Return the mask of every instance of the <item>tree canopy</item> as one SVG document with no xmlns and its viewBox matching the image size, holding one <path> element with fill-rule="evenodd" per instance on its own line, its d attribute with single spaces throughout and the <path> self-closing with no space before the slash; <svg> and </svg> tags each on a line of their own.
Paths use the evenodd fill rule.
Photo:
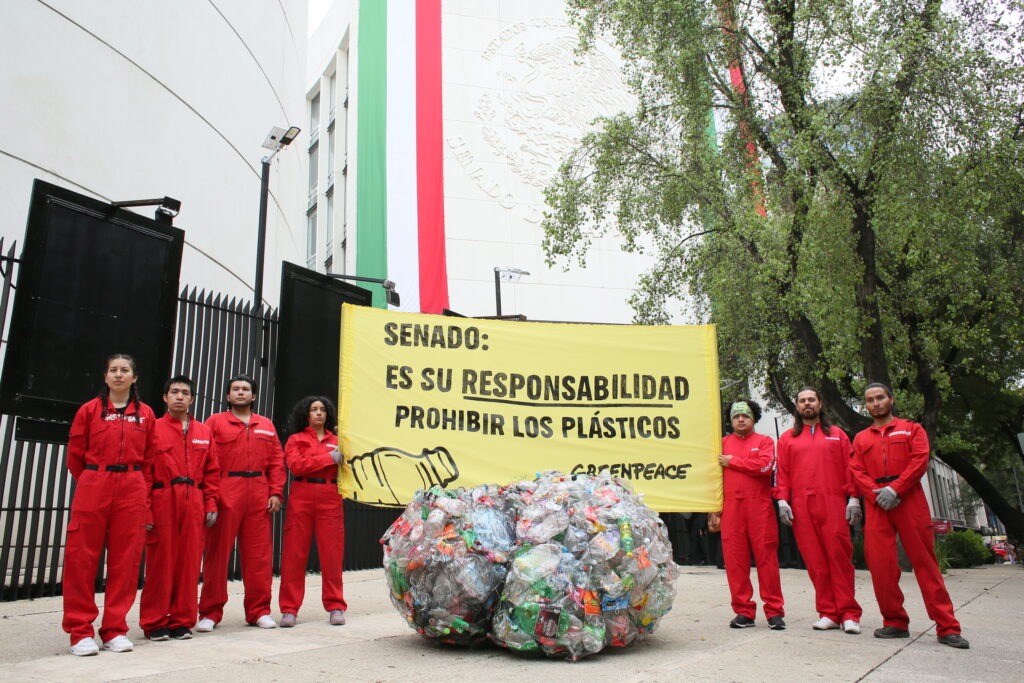
<svg viewBox="0 0 1024 683">
<path fill-rule="evenodd" d="M 803 0 L 568 0 L 585 50 L 602 35 L 616 43 L 638 108 L 601 121 L 566 161 L 546 194 L 551 210 L 543 220 L 548 261 L 583 260 L 594 237 L 613 230 L 622 236 L 625 249 L 650 251 L 657 263 L 640 281 L 633 299 L 637 323 L 666 323 L 683 308 L 717 324 L 723 370 L 762 382 L 779 407 L 792 411 L 792 395 L 801 384 L 817 385 L 837 423 L 854 432 L 869 422 L 857 408 L 865 384 L 874 380 L 893 386 L 901 414 L 921 421 L 932 438 L 933 450 L 968 481 L 1018 538 L 1024 538 L 1024 517 L 986 475 L 1021 459 L 1011 436 L 1024 428 L 1024 89 L 1024 4 L 1015 0 Z"/>
</svg>

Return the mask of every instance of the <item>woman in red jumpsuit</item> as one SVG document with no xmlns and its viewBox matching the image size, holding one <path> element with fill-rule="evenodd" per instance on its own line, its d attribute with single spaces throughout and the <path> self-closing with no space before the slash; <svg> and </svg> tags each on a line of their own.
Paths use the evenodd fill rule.
<svg viewBox="0 0 1024 683">
<path fill-rule="evenodd" d="M 343 594 L 344 513 L 343 500 L 337 488 L 338 464 L 340 457 L 336 433 L 337 414 L 333 403 L 325 397 L 309 396 L 296 403 L 289 425 L 291 434 L 285 446 L 285 462 L 292 475 L 292 482 L 288 499 L 283 541 L 279 603 L 282 614 L 279 626 L 293 627 L 304 597 L 305 575 L 312 537 L 315 532 L 320 560 L 322 583 L 322 603 L 332 625 L 344 625 L 347 606 Z"/>
<path fill-rule="evenodd" d="M 137 376 L 134 358 L 124 354 L 114 354 L 107 359 L 104 376 L 104 386 L 98 397 L 86 403 L 77 411 L 71 426 L 67 451 L 67 466 L 76 483 L 67 530 L 63 574 L 63 629 L 70 634 L 71 653 L 78 656 L 96 655 L 98 651 L 92 623 L 99 613 L 95 598 L 95 583 L 100 555 L 106 542 L 106 582 L 103 617 L 99 632 L 105 650 L 128 653 L 134 646 L 127 637 L 126 614 L 134 603 L 146 530 L 153 526 L 150 505 L 151 469 L 153 460 L 155 416 L 151 408 L 139 400 L 136 389 Z"/>
</svg>

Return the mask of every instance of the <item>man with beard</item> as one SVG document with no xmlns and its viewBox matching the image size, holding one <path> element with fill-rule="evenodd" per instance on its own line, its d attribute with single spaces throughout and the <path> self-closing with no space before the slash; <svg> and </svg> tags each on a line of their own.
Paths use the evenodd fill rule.
<svg viewBox="0 0 1024 683">
<path fill-rule="evenodd" d="M 859 634 L 862 611 L 854 596 L 854 567 L 852 563 L 852 545 L 849 526 L 856 523 L 862 516 L 859 500 L 855 497 L 849 465 L 852 449 L 847 434 L 829 424 L 818 393 L 813 387 L 803 387 L 798 393 L 796 401 L 797 416 L 794 427 L 782 434 L 778 443 L 778 483 L 779 515 L 782 522 L 793 527 L 797 543 L 815 590 L 819 618 L 812 627 L 817 630 L 842 628 L 846 633 Z"/>
<path fill-rule="evenodd" d="M 199 606 L 200 621 L 195 625 L 198 632 L 209 632 L 220 622 L 227 599 L 227 572 L 231 552 L 237 536 L 244 587 L 245 622 L 264 628 L 275 628 L 277 624 L 270 615 L 272 575 L 272 551 L 271 514 L 280 510 L 285 478 L 283 451 L 272 421 L 252 411 L 257 382 L 247 375 L 237 375 L 229 380 L 227 395 L 230 410 L 211 416 L 206 423 L 216 443 L 221 471 L 217 522 L 207 530 L 202 591 Z"/>
<path fill-rule="evenodd" d="M 778 531 L 772 503 L 772 479 L 775 472 L 775 448 L 772 438 L 754 432 L 754 425 L 761 415 L 760 406 L 751 400 L 733 402 L 728 410 L 734 433 L 724 436 L 719 461 L 723 468 L 724 486 L 724 507 L 721 524 L 722 550 L 735 618 L 730 623 L 731 628 L 745 628 L 755 625 L 756 607 L 750 577 L 750 558 L 752 552 L 756 563 L 759 589 L 767 622 L 772 630 L 785 630 L 784 614 L 778 558 Z"/>
<path fill-rule="evenodd" d="M 872 383 L 864 390 L 865 405 L 874 423 L 856 435 L 854 442 L 854 455 L 850 466 L 855 484 L 870 502 L 865 525 L 865 554 L 879 608 L 883 617 L 883 627 L 874 631 L 876 638 L 909 638 L 909 617 L 904 607 L 904 596 L 898 585 L 901 572 L 898 564 L 896 539 L 898 535 L 911 564 L 923 598 L 928 616 L 936 622 L 938 642 L 959 649 L 969 649 L 969 642 L 964 639 L 934 554 L 930 512 L 921 481 L 928 468 L 930 453 L 928 437 L 921 425 L 892 415 L 893 399 L 891 390 L 883 384 Z"/>
</svg>

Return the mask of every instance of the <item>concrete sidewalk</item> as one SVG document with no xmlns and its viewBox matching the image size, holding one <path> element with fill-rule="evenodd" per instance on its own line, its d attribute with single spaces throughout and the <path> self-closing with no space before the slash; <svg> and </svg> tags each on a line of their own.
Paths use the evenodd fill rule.
<svg viewBox="0 0 1024 683">
<path fill-rule="evenodd" d="M 319 605 L 319 576 L 308 576 L 306 606 L 295 629 L 263 630 L 243 625 L 240 581 L 229 585 L 231 595 L 223 623 L 211 634 L 198 634 L 192 641 L 148 642 L 137 628 L 137 603 L 129 617 L 135 652 L 80 658 L 67 655 L 67 636 L 60 630 L 61 598 L 0 604 L 0 679 L 7 681 L 67 681 L 75 683 L 111 680 L 214 681 L 307 681 L 335 679 L 389 681 L 515 680 L 520 681 L 773 681 L 824 679 L 851 681 L 1024 681 L 1024 648 L 1021 625 L 1024 606 L 1024 568 L 1004 565 L 952 571 L 945 578 L 972 649 L 961 652 L 937 643 L 912 575 L 904 574 L 902 581 L 912 622 L 910 640 L 878 640 L 870 632 L 881 625 L 867 572 L 857 571 L 857 596 L 864 609 L 863 635 L 813 631 L 813 592 L 805 571 L 783 570 L 788 630 L 771 632 L 759 614 L 757 627 L 736 631 L 727 627 L 731 615 L 724 572 L 713 568 L 683 567 L 674 609 L 666 616 L 655 635 L 633 647 L 611 650 L 575 663 L 518 655 L 493 646 L 472 650 L 435 645 L 410 630 L 391 605 L 381 569 L 346 574 L 346 596 L 350 604 L 346 627 L 330 627 Z"/>
</svg>

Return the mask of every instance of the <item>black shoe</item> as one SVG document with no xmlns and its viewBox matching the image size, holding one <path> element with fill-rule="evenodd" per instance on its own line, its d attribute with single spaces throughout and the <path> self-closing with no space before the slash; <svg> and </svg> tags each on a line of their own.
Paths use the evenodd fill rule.
<svg viewBox="0 0 1024 683">
<path fill-rule="evenodd" d="M 768 625 L 771 630 L 785 630 L 786 625 L 782 616 L 781 615 L 777 615 L 768 618 Z"/>
<path fill-rule="evenodd" d="M 747 628 L 755 625 L 755 620 L 743 615 L 737 615 L 728 625 L 732 628 Z"/>
<path fill-rule="evenodd" d="M 957 633 L 952 633 L 944 636 L 938 636 L 937 639 L 939 643 L 944 644 L 957 649 L 969 649 L 969 642 Z"/>
<path fill-rule="evenodd" d="M 891 626 L 885 626 L 874 631 L 874 637 L 884 639 L 905 638 L 909 638 L 909 631 Z"/>
<path fill-rule="evenodd" d="M 165 641 L 169 640 L 171 633 L 168 628 L 161 628 L 151 631 L 147 636 L 149 640 L 154 641 Z"/>
<path fill-rule="evenodd" d="M 181 626 L 183 627 L 177 627 L 170 629 L 169 636 L 175 639 L 180 640 L 192 639 L 193 635 L 192 632 L 189 628 Z"/>
</svg>

